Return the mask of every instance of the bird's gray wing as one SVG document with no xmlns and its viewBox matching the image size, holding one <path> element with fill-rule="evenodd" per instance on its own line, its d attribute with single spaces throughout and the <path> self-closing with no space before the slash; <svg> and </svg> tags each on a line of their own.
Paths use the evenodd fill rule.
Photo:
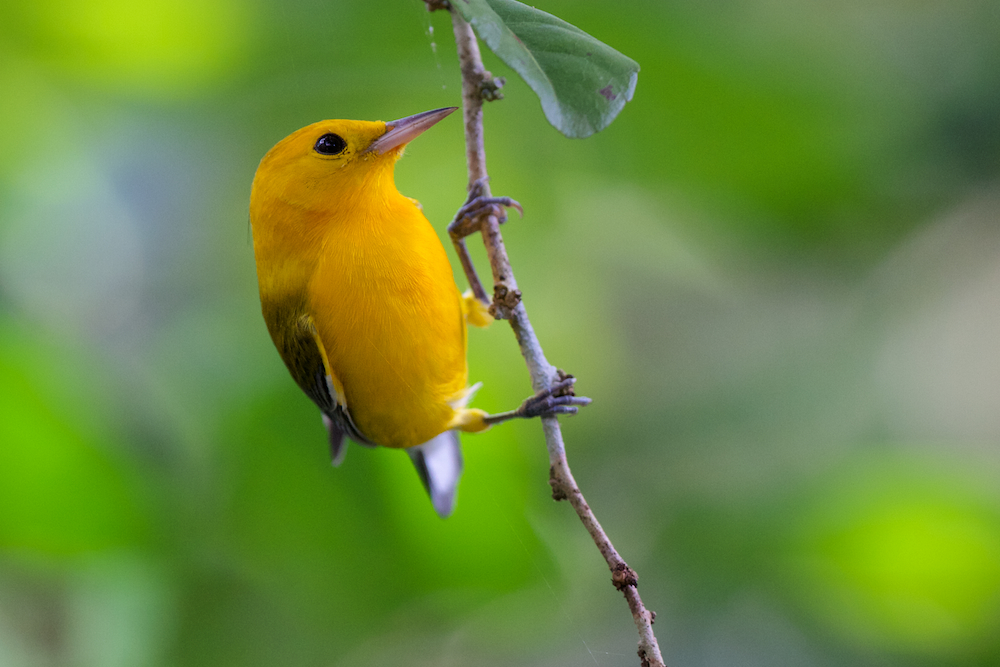
<svg viewBox="0 0 1000 667">
<path fill-rule="evenodd" d="M 330 368 L 323 344 L 309 315 L 294 312 L 276 313 L 272 311 L 265 316 L 274 342 L 293 378 L 306 395 L 319 407 L 328 435 L 332 463 L 339 466 L 345 454 L 347 437 L 362 445 L 375 446 L 372 442 L 360 432 L 351 417 L 340 383 Z"/>
</svg>

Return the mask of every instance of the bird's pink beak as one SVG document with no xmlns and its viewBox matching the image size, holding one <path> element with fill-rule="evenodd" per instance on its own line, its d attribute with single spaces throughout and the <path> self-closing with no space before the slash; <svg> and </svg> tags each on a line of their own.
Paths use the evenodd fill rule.
<svg viewBox="0 0 1000 667">
<path fill-rule="evenodd" d="M 386 122 L 386 132 L 372 142 L 363 152 L 367 153 L 384 154 L 391 150 L 407 143 L 457 109 L 457 107 L 448 107 L 420 113 L 393 121 Z"/>
</svg>

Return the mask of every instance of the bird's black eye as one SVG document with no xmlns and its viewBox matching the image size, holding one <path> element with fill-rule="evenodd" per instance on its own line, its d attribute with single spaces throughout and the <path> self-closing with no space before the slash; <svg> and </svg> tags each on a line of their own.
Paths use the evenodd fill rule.
<svg viewBox="0 0 1000 667">
<path fill-rule="evenodd" d="M 345 150 L 347 146 L 346 141 L 337 134 L 328 133 L 321 136 L 317 141 L 314 147 L 315 152 L 325 155 L 335 155 L 339 154 Z"/>
</svg>

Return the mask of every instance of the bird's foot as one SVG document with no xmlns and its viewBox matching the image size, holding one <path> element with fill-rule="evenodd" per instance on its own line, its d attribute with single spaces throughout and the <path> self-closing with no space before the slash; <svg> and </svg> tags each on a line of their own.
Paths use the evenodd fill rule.
<svg viewBox="0 0 1000 667">
<path fill-rule="evenodd" d="M 503 224 L 507 220 L 506 208 L 515 208 L 523 216 L 523 209 L 519 202 L 509 197 L 487 197 L 482 194 L 489 178 L 481 178 L 474 183 L 465 202 L 456 214 L 454 220 L 448 225 L 448 232 L 454 242 L 480 230 L 483 219 L 491 215 L 495 216 L 499 223 Z"/>
<path fill-rule="evenodd" d="M 541 391 L 524 401 L 520 407 L 515 410 L 486 416 L 482 418 L 483 423 L 488 426 L 498 424 L 516 418 L 530 418 L 552 416 L 563 414 L 576 414 L 580 406 L 585 406 L 591 403 L 591 398 L 574 396 L 573 389 L 576 379 L 560 370 L 557 381 L 547 389 Z"/>
<path fill-rule="evenodd" d="M 525 400 L 516 411 L 518 417 L 529 418 L 562 414 L 576 414 L 579 407 L 588 405 L 592 402 L 590 398 L 576 396 L 572 390 L 577 378 L 567 374 L 565 377 L 544 390 Z"/>
<path fill-rule="evenodd" d="M 483 430 L 488 427 L 516 418 L 530 418 L 552 416 L 563 414 L 577 414 L 579 407 L 588 405 L 592 402 L 590 398 L 575 396 L 573 389 L 576 379 L 559 369 L 556 381 L 547 389 L 543 390 L 528 398 L 517 409 L 501 413 L 486 415 L 479 411 L 481 417 L 480 428 L 476 429 L 462 428 L 462 430 Z"/>
</svg>

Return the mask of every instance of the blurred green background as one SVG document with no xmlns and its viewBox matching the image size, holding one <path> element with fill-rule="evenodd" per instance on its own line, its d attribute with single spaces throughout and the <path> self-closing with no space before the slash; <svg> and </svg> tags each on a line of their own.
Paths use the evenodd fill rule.
<svg viewBox="0 0 1000 667">
<path fill-rule="evenodd" d="M 639 578 L 668 665 L 997 665 L 1000 659 L 1000 6 L 995 0 L 744 0 L 739 2 L 548 0 L 540 5 L 641 62 L 637 95 L 611 127 L 586 141 L 566 140 L 547 124 L 531 91 L 487 52 L 487 67 L 508 79 L 506 99 L 485 109 L 493 191 L 520 199 L 526 215 L 506 225 L 506 240 L 535 327 L 552 362 L 574 373 L 595 404 L 563 423 L 572 466 L 592 506 Z M 537 424 L 514 423 L 465 439 L 466 469 L 454 517 L 439 521 L 401 453 L 352 447 L 342 469 L 330 468 L 318 413 L 289 379 L 260 318 L 248 224 L 248 191 L 258 160 L 282 136 L 322 118 L 390 119 L 460 102 L 459 75 L 448 15 L 426 13 L 422 1 L 17 0 L 0 4 L 0 666 L 317 665 L 637 665 L 635 628 L 603 562 L 568 506 L 550 501 L 544 444 Z M 419 199 L 440 233 L 465 196 L 461 123 L 453 117 L 414 143 L 396 170 L 400 191 Z M 485 382 L 475 405 L 491 411 L 516 406 L 531 390 L 513 338 L 503 322 L 470 334 L 471 379 Z"/>
</svg>

